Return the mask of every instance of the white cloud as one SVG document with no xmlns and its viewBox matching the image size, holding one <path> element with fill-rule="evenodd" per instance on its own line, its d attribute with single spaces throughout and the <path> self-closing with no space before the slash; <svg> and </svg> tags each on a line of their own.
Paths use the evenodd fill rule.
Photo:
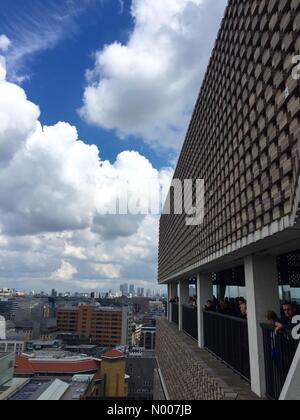
<svg viewBox="0 0 300 420">
<path fill-rule="evenodd" d="M 219 0 L 215 2 L 207 0 L 132 0 L 132 15 L 135 25 L 127 44 L 123 45 L 118 42 L 108 45 L 96 53 L 96 60 L 94 69 L 88 72 L 88 83 L 84 95 L 84 105 L 81 110 L 81 115 L 89 122 L 104 128 L 116 130 L 120 137 L 133 136 L 141 137 L 152 146 L 178 149 L 183 139 L 190 116 L 211 51 L 226 4 L 228 0 Z"/>
<path fill-rule="evenodd" d="M 160 171 L 156 170 L 146 158 L 135 152 L 129 151 L 121 153 L 113 163 L 101 160 L 98 148 L 87 144 L 79 139 L 76 128 L 62 121 L 53 126 L 42 126 L 39 121 L 40 109 L 28 100 L 23 89 L 5 80 L 5 60 L 0 57 L 0 130 L 0 286 L 13 284 L 21 289 L 36 289 L 63 288 L 66 280 L 70 289 L 87 285 L 103 285 L 116 289 L 118 283 L 124 281 L 142 281 L 152 285 L 156 278 L 158 216 L 106 216 L 99 213 L 100 208 L 109 208 L 114 200 L 114 191 L 121 181 L 125 181 L 131 198 L 137 199 L 141 189 L 152 179 L 163 187 L 169 183 L 173 172 L 170 168 Z"/>
<path fill-rule="evenodd" d="M 67 281 L 72 280 L 74 275 L 78 273 L 77 269 L 69 263 L 65 261 L 62 261 L 60 268 L 55 272 L 52 275 L 53 278 L 56 279 L 64 281 Z"/>
<path fill-rule="evenodd" d="M 66 243 L 64 253 L 65 256 L 71 257 L 75 259 L 82 260 L 86 260 L 87 258 L 84 254 L 84 250 L 82 247 L 78 247 L 70 245 L 71 244 Z"/>
<path fill-rule="evenodd" d="M 4 58 L 0 56 L 0 168 L 4 165 L 6 166 L 17 151 L 23 146 L 26 139 L 36 130 L 37 120 L 39 116 L 39 108 L 27 100 L 25 93 L 22 89 L 15 85 L 5 82 L 6 71 Z"/>
<path fill-rule="evenodd" d="M 26 2 L 26 7 L 20 7 L 8 8 L 2 21 L 2 31 L 9 35 L 11 44 L 7 45 L 7 37 L 3 38 L 3 50 L 7 50 L 8 73 L 11 80 L 21 83 L 31 76 L 28 70 L 28 64 L 36 54 L 55 47 L 61 42 L 76 35 L 79 31 L 78 18 L 93 5 L 97 4 L 101 7 L 101 1 L 97 0 L 36 0 Z M 0 51 L 1 49 L 1 37 L 0 39 Z"/>
<path fill-rule="evenodd" d="M 119 14 L 123 14 L 124 12 L 125 7 L 124 0 L 118 0 L 119 6 Z"/>
<path fill-rule="evenodd" d="M 112 264 L 95 264 L 93 269 L 103 277 L 105 277 L 109 279 L 116 279 L 120 278 L 121 274 L 121 268 L 120 266 L 116 266 Z"/>
<path fill-rule="evenodd" d="M 3 52 L 7 51 L 11 44 L 11 42 L 7 36 L 5 35 L 0 35 L 0 51 L 5 51 Z"/>
<path fill-rule="evenodd" d="M 0 83 L 4 81 L 5 81 L 6 77 L 6 61 L 4 57 L 0 55 Z"/>
</svg>

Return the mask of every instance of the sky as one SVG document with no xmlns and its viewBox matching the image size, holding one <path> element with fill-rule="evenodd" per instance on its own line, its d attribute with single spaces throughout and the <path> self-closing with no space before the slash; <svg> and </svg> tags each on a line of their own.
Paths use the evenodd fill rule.
<svg viewBox="0 0 300 420">
<path fill-rule="evenodd" d="M 169 185 L 226 5 L 225 0 L 1 0 L 0 11 L 0 287 L 14 287 L 21 290 L 95 291 L 118 290 L 121 283 L 128 283 L 151 290 L 157 287 L 158 215 L 105 215 L 99 210 L 111 206 L 114 192 L 125 180 L 131 199 L 135 201 L 151 178 L 164 190 Z"/>
</svg>

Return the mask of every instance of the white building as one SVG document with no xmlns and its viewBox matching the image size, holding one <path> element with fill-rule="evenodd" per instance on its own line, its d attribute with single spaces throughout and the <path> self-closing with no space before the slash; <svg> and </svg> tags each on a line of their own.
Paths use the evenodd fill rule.
<svg viewBox="0 0 300 420">
<path fill-rule="evenodd" d="M 25 347 L 25 343 L 24 341 L 14 340 L 0 340 L 0 353 L 13 353 L 17 356 L 21 356 L 24 352 Z"/>
<path fill-rule="evenodd" d="M 6 338 L 6 321 L 4 317 L 0 316 L 0 340 L 5 340 Z"/>
</svg>

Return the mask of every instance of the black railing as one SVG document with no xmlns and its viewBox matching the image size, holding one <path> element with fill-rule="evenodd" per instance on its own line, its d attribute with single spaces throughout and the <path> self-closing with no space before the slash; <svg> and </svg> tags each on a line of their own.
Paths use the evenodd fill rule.
<svg viewBox="0 0 300 420">
<path fill-rule="evenodd" d="M 272 399 L 278 400 L 280 396 L 296 352 L 299 342 L 293 339 L 289 331 L 279 333 L 276 335 L 273 326 L 262 324 L 264 343 L 264 351 L 266 375 L 267 396 Z"/>
<path fill-rule="evenodd" d="M 195 340 L 198 340 L 198 326 L 197 307 L 183 305 L 182 310 L 182 329 Z"/>
<path fill-rule="evenodd" d="M 248 324 L 246 320 L 220 314 L 212 312 L 204 311 L 204 333 L 205 347 L 224 362 L 236 372 L 248 381 L 250 381 L 250 362 L 249 349 L 248 328 Z"/>
<path fill-rule="evenodd" d="M 179 323 L 179 305 L 177 303 L 173 303 L 171 304 L 172 306 L 172 322 L 178 325 Z"/>
</svg>

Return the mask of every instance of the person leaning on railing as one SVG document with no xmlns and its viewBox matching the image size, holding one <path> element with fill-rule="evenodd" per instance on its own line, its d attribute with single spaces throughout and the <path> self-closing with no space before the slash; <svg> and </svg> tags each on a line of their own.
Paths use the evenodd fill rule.
<svg viewBox="0 0 300 420">
<path fill-rule="evenodd" d="M 240 304 L 240 310 L 241 316 L 239 316 L 243 319 L 247 320 L 248 318 L 247 306 L 247 302 L 246 301 Z"/>
<path fill-rule="evenodd" d="M 274 326 L 276 334 L 278 334 L 281 324 L 279 323 L 279 319 L 277 315 L 274 311 L 268 311 L 266 315 L 266 319 L 267 323 L 273 326 Z"/>
<path fill-rule="evenodd" d="M 285 302 L 282 306 L 283 314 L 284 314 L 282 318 L 276 323 L 276 331 L 275 329 L 276 334 L 283 331 L 290 331 L 294 328 L 293 319 L 298 313 L 296 306 L 293 303 L 289 302 Z"/>
<path fill-rule="evenodd" d="M 298 313 L 296 306 L 293 303 L 289 302 L 285 302 L 282 306 L 282 310 L 283 314 L 282 318 L 279 318 L 276 313 L 272 311 L 268 311 L 266 315 L 267 322 L 275 327 L 275 334 L 277 335 L 282 332 L 289 332 L 293 329 L 294 325 L 293 323 L 293 319 Z"/>
<path fill-rule="evenodd" d="M 179 297 L 175 297 L 169 300 L 171 301 L 168 303 L 174 304 L 178 304 L 179 302 Z"/>
<path fill-rule="evenodd" d="M 216 306 L 214 302 L 212 300 L 208 300 L 205 306 L 204 310 L 210 312 L 216 312 Z"/>
<path fill-rule="evenodd" d="M 189 302 L 188 303 L 190 306 L 197 307 L 197 297 L 195 294 L 194 296 L 189 298 Z"/>
</svg>

